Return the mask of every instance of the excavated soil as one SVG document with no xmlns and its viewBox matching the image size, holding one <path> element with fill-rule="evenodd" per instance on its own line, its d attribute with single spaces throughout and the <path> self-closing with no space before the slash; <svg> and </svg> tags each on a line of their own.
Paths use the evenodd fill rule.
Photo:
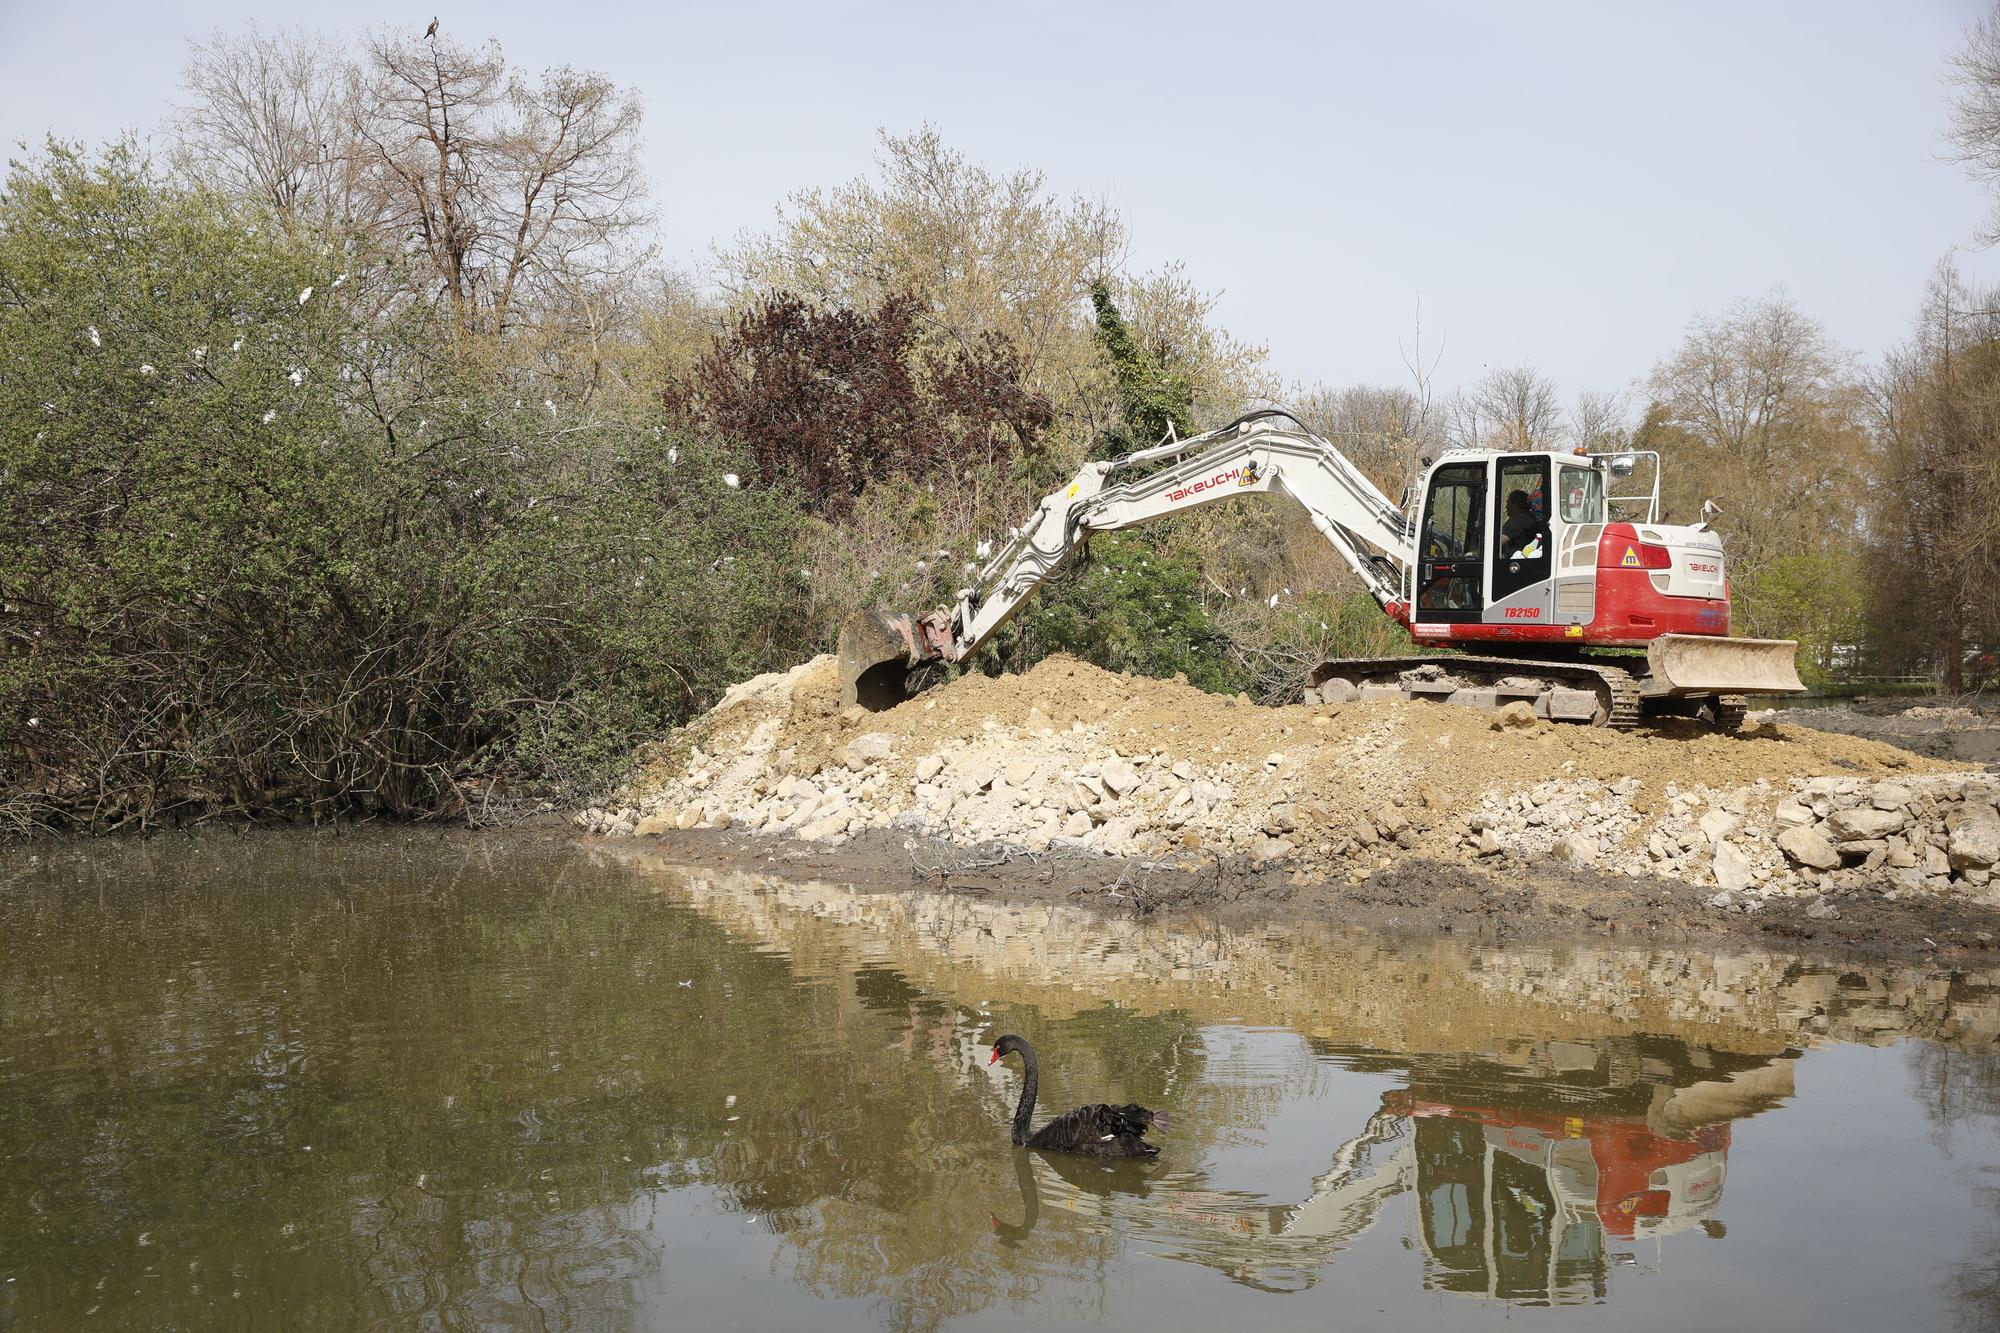
<svg viewBox="0 0 2000 1333">
<path fill-rule="evenodd" d="M 741 744 L 781 696 L 783 719 L 773 749 L 797 748 L 791 770 L 811 775 L 832 762 L 857 732 L 888 733 L 902 742 L 886 766 L 909 773 L 918 757 L 1015 728 L 1032 734 L 1082 726 L 1119 754 L 1161 752 L 1212 767 L 1224 762 L 1254 768 L 1282 753 L 1317 801 L 1334 812 L 1371 810 L 1394 789 L 1427 788 L 1448 806 L 1461 805 L 1485 793 L 1551 777 L 1612 782 L 1634 777 L 1650 792 L 1678 782 L 1719 789 L 1830 774 L 1873 776 L 1954 771 L 1963 765 L 1929 759 L 1883 741 L 1764 721 L 1729 736 L 1692 720 L 1668 720 L 1631 733 L 1559 723 L 1499 731 L 1482 711 L 1433 704 L 1389 702 L 1267 707 L 1204 692 L 1184 683 L 1113 674 L 1059 655 L 1016 677 L 970 675 L 883 712 L 840 718 L 837 669 L 831 658 L 820 658 L 793 673 L 747 683 L 689 732 L 713 755 Z M 671 747 L 647 760 L 654 772 L 674 755 Z"/>
<path fill-rule="evenodd" d="M 881 713 L 841 707 L 832 658 L 745 682 L 670 741 L 642 750 L 626 786 L 575 819 L 589 833 L 669 839 L 670 846 L 869 882 L 923 882 L 960 891 L 1083 896 L 1115 910 L 1260 905 L 1378 926 L 1429 930 L 1744 933 L 1881 950 L 1986 949 L 2000 927 L 2000 779 L 1879 740 L 1761 719 L 1734 735 L 1678 719 L 1626 733 L 1411 701 L 1261 707 L 1173 682 L 1121 676 L 1058 656 L 1019 676 L 966 676 Z"/>
</svg>

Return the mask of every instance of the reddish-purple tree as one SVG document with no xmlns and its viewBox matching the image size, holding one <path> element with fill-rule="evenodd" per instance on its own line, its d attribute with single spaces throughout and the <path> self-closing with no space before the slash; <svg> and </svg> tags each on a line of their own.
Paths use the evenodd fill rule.
<svg viewBox="0 0 2000 1333">
<path fill-rule="evenodd" d="M 738 319 L 688 375 L 669 386 L 664 403 L 672 418 L 742 444 L 760 481 L 794 485 L 820 514 L 843 511 L 868 483 L 885 475 L 959 471 L 1002 463 L 1018 448 L 1029 446 L 1055 419 L 1047 398 L 1023 385 L 1020 359 L 1007 339 L 991 332 L 977 345 L 937 346 L 920 338 L 921 301 L 909 294 L 892 295 L 874 312 L 821 307 L 789 292 L 772 292 Z"/>
</svg>

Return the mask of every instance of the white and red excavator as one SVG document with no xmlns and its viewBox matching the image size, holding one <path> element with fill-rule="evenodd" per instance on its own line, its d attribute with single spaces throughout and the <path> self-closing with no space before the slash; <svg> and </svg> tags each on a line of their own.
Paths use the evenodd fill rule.
<svg viewBox="0 0 2000 1333">
<path fill-rule="evenodd" d="M 1419 644 L 1458 653 L 1328 661 L 1309 674 L 1307 696 L 1324 702 L 1417 697 L 1496 710 L 1519 700 L 1549 720 L 1631 729 L 1648 715 L 1699 716 L 1729 731 L 1743 719 L 1746 695 L 1802 693 L 1792 641 L 1731 638 L 1729 588 L 1720 540 L 1707 524 L 1670 525 L 1660 522 L 1659 456 L 1650 450 L 1612 453 L 1450 451 L 1430 463 L 1407 508 L 1394 503 L 1337 449 L 1283 411 L 1265 409 L 1210 432 L 1087 465 L 1042 503 L 951 605 L 920 616 L 865 612 L 851 619 L 839 637 L 844 702 L 878 710 L 905 700 L 911 671 L 929 662 L 962 662 L 983 645 L 1092 534 L 1130 528 L 1233 495 L 1277 493 L 1297 501 L 1389 615 Z M 1633 496 L 1613 493 L 1649 462 L 1651 489 Z"/>
</svg>

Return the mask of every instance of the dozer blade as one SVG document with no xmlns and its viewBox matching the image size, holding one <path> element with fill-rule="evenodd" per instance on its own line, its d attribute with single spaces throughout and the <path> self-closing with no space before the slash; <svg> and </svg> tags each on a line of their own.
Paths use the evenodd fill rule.
<svg viewBox="0 0 2000 1333">
<path fill-rule="evenodd" d="M 1803 693 L 1806 687 L 1798 676 L 1796 664 L 1797 641 L 1671 634 L 1658 637 L 1647 646 L 1650 675 L 1671 694 L 1735 694 L 1742 695 Z"/>
<path fill-rule="evenodd" d="M 909 699 L 908 676 L 915 659 L 915 632 L 909 615 L 866 610 L 854 613 L 842 627 L 837 644 L 842 708 L 858 704 L 870 711 L 884 711 Z"/>
</svg>

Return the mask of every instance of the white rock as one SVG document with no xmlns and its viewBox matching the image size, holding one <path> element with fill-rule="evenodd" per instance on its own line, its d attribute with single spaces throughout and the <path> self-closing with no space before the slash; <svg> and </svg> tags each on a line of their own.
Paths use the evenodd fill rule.
<svg viewBox="0 0 2000 1333">
<path fill-rule="evenodd" d="M 1807 826 L 1815 822 L 1815 816 L 1810 809 L 1794 800 L 1786 799 L 1779 803 L 1774 813 L 1774 817 L 1779 824 L 1789 827 Z"/>
<path fill-rule="evenodd" d="M 1253 845 L 1251 854 L 1253 861 L 1260 863 L 1281 861 L 1290 858 L 1295 850 L 1293 842 L 1282 838 L 1261 838 Z"/>
<path fill-rule="evenodd" d="M 916 780 L 920 783 L 929 783 L 942 769 L 944 765 L 943 759 L 935 754 L 921 758 L 917 763 L 915 769 Z"/>
<path fill-rule="evenodd" d="M 1698 821 L 1698 828 L 1708 839 L 1712 845 L 1720 845 L 1726 837 L 1736 829 L 1740 822 L 1737 817 L 1721 809 L 1712 809 Z"/>
<path fill-rule="evenodd" d="M 1888 811 L 1858 806 L 1853 808 L 1837 810 L 1826 819 L 1823 831 L 1835 842 L 1850 842 L 1879 839 L 1904 828 L 1908 822 L 1907 817 L 1899 811 Z"/>
<path fill-rule="evenodd" d="M 1909 805 L 1913 798 L 1913 794 L 1909 788 L 1898 783 L 1886 782 L 1876 786 L 1870 794 L 1870 800 L 1874 808 L 1882 810 L 1900 810 Z"/>
<path fill-rule="evenodd" d="M 1557 842 L 1557 851 L 1571 864 L 1577 866 L 1595 865 L 1599 858 L 1599 849 L 1595 840 L 1578 833 L 1570 833 Z"/>
<path fill-rule="evenodd" d="M 857 736 L 846 745 L 842 752 L 843 761 L 851 768 L 858 769 L 886 760 L 893 754 L 897 738 L 888 733 L 868 732 Z"/>
<path fill-rule="evenodd" d="M 1792 861 L 1815 870 L 1829 870 L 1837 868 L 1840 863 L 1839 854 L 1832 844 L 1814 828 L 1807 826 L 1793 826 L 1779 833 L 1776 839 L 1777 845 Z"/>
<path fill-rule="evenodd" d="M 1963 871 L 1990 867 L 2000 862 L 2000 817 L 1986 807 L 1970 807 L 1967 814 L 1951 829 L 1947 851 L 1951 868 Z"/>
<path fill-rule="evenodd" d="M 1725 842 L 1717 845 L 1713 865 L 1713 873 L 1717 884 L 1724 890 L 1737 891 L 1748 889 L 1755 881 L 1755 872 L 1744 854 L 1732 844 Z"/>
</svg>

